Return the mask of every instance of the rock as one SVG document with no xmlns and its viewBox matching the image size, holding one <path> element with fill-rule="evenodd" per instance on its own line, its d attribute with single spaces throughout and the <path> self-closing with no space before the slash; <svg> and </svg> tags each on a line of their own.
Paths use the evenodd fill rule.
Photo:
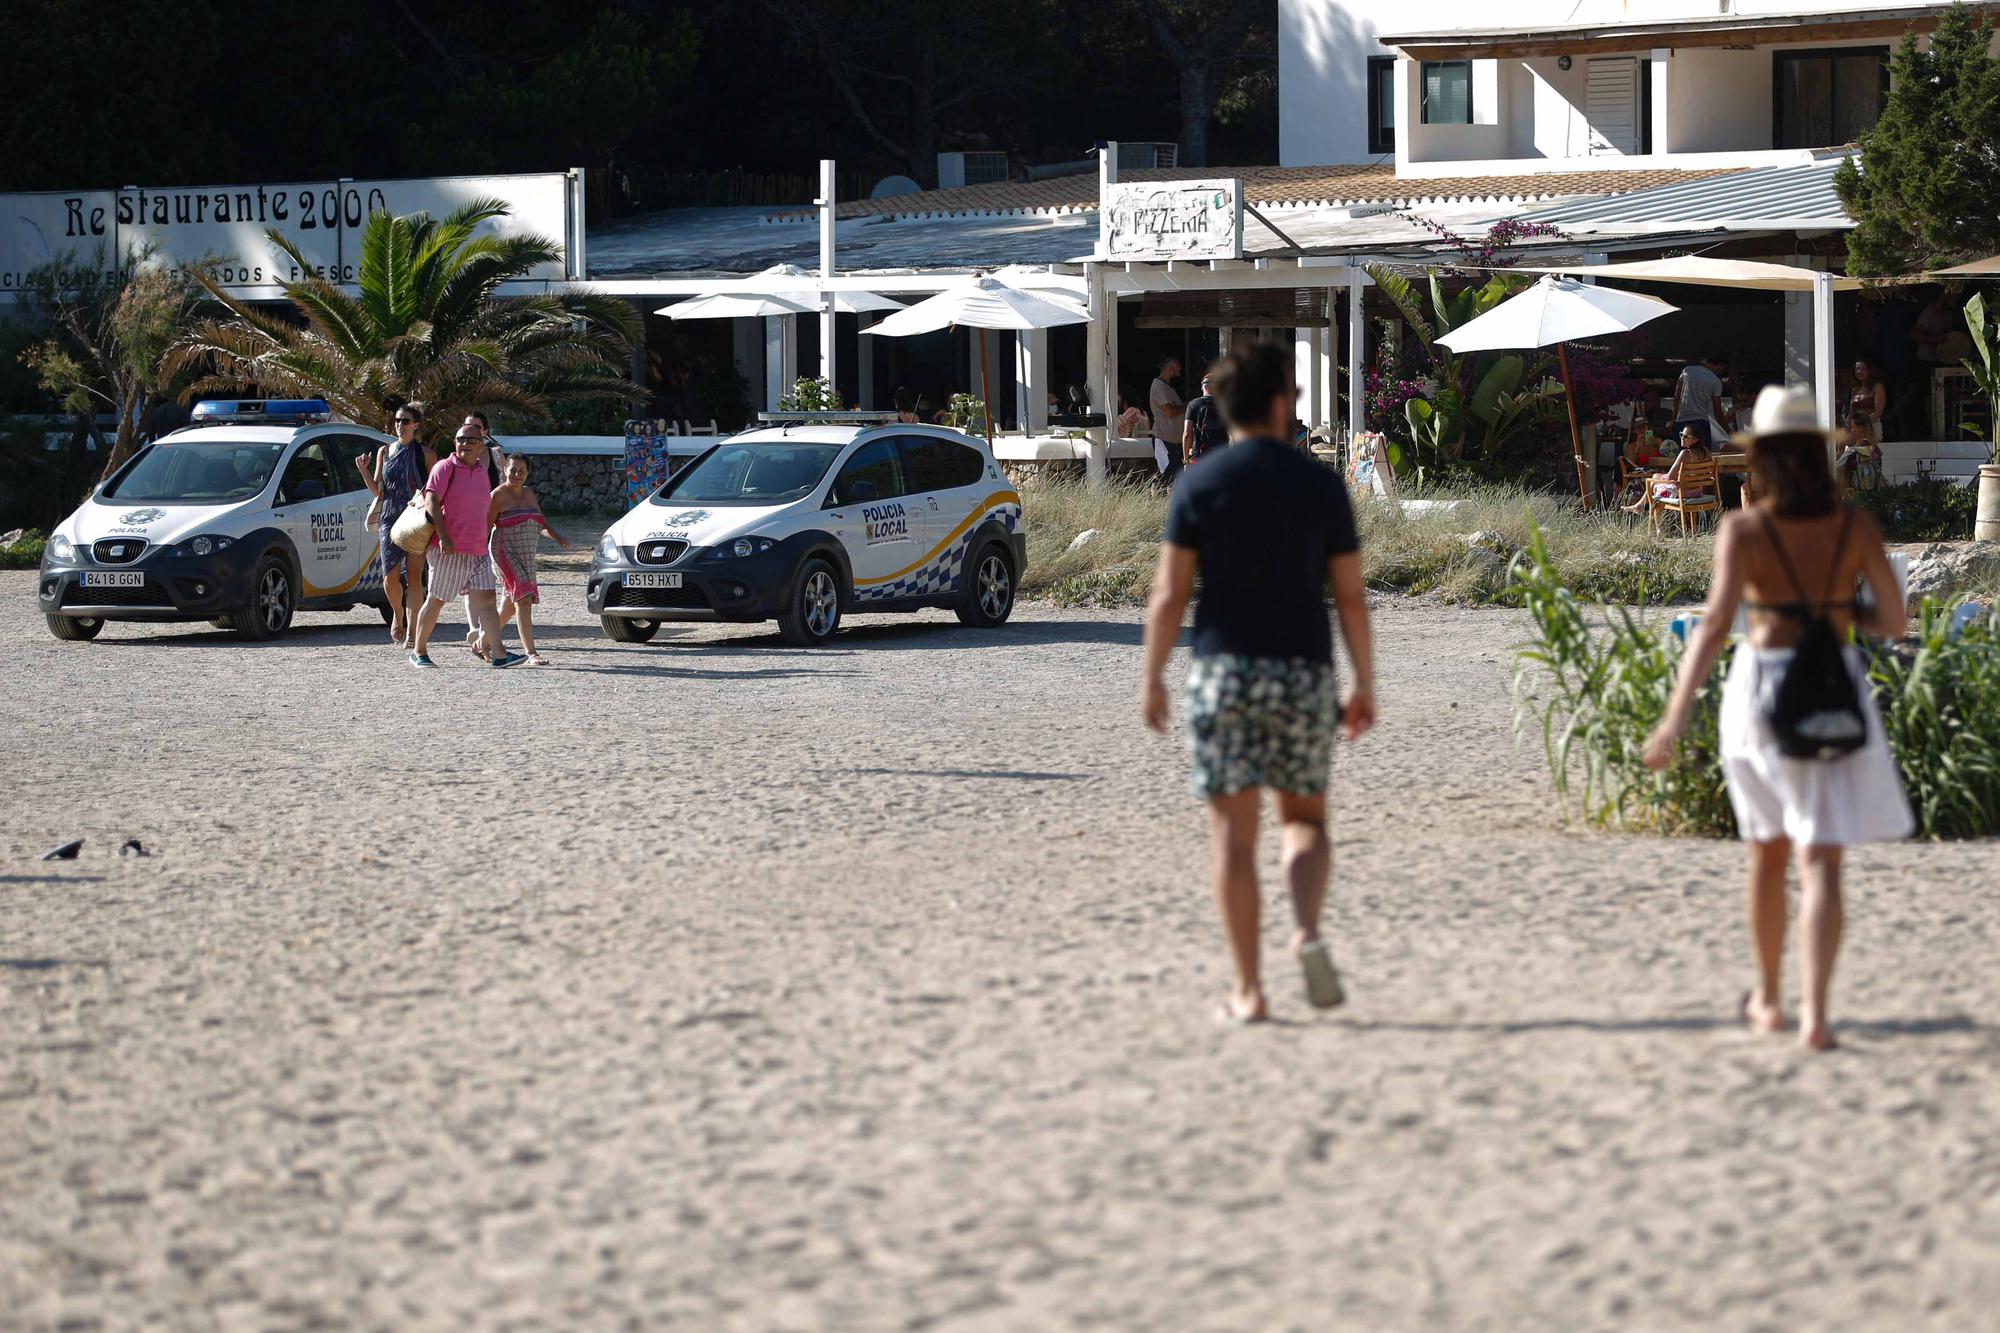
<svg viewBox="0 0 2000 1333">
<path fill-rule="evenodd" d="M 1081 549 L 1102 534 L 1100 529 L 1088 529 L 1079 533 L 1068 546 L 1067 550 L 1073 552 Z"/>
<path fill-rule="evenodd" d="M 0 547 L 10 547 L 20 542 L 25 534 L 25 529 L 18 528 L 0 535 Z"/>
<path fill-rule="evenodd" d="M 77 838 L 59 846 L 44 854 L 40 859 L 44 861 L 55 860 L 72 860 L 76 859 L 84 843 L 84 839 Z"/>
<path fill-rule="evenodd" d="M 120 857 L 129 856 L 146 857 L 150 854 L 138 838 L 128 838 L 120 849 Z"/>
<path fill-rule="evenodd" d="M 1480 530 L 1467 534 L 1459 534 L 1457 538 L 1471 548 L 1495 553 L 1510 559 L 1520 549 L 1499 532 L 1484 530 Z"/>
<path fill-rule="evenodd" d="M 1924 597 L 1947 598 L 1957 593 L 1968 591 L 1976 584 L 2000 581 L 2000 542 L 1931 543 L 1911 553 L 1905 590 L 1911 599 Z"/>
</svg>

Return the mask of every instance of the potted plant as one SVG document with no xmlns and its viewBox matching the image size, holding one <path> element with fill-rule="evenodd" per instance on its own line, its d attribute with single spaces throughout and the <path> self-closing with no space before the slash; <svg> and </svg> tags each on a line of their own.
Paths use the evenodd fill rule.
<svg viewBox="0 0 2000 1333">
<path fill-rule="evenodd" d="M 1968 299 L 1964 308 L 1965 320 L 1976 358 L 1967 358 L 1964 363 L 1987 402 L 1990 422 L 1988 463 L 1980 468 L 1973 536 L 1975 540 L 2000 541 L 2000 328 L 1990 321 L 1982 294 Z"/>
</svg>

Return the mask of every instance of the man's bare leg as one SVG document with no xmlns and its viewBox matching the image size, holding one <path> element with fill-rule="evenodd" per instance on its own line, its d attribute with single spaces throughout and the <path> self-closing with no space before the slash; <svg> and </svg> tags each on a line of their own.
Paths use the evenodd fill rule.
<svg viewBox="0 0 2000 1333">
<path fill-rule="evenodd" d="M 1844 925 L 1844 916 L 1840 878 L 1843 849 L 1837 846 L 1810 846 L 1799 848 L 1798 863 L 1802 888 L 1800 954 L 1803 979 L 1799 1043 L 1809 1050 L 1826 1050 L 1835 1047 L 1828 1014 L 1828 991 Z"/>
<path fill-rule="evenodd" d="M 499 620 L 494 592 L 490 590 L 475 590 L 467 594 L 469 606 L 475 618 L 473 622 L 477 627 L 489 658 L 496 660 L 506 655 L 507 651 L 501 640 L 502 625 Z"/>
<path fill-rule="evenodd" d="M 1238 982 L 1226 1008 L 1229 1016 L 1242 1021 L 1259 1021 L 1269 1016 L 1261 986 L 1259 948 L 1260 903 L 1255 861 L 1259 814 L 1260 790 L 1254 789 L 1210 800 L 1214 892 Z"/>
<path fill-rule="evenodd" d="M 415 648 L 415 652 L 420 656 L 427 655 L 429 641 L 438 621 L 444 604 L 443 600 L 431 595 L 426 600 L 418 620 Z"/>
<path fill-rule="evenodd" d="M 1744 1020 L 1753 1031 L 1764 1033 L 1780 1032 L 1785 1025 L 1781 1001 L 1781 974 L 1784 939 L 1787 926 L 1786 876 L 1792 843 L 1782 840 L 1750 844 L 1747 896 L 1747 914 L 1757 972 L 1757 984 L 1744 1008 Z"/>
<path fill-rule="evenodd" d="M 1325 825 L 1325 796 L 1280 792 L 1274 797 L 1281 826 L 1282 863 L 1291 895 L 1297 929 L 1293 940 L 1294 950 L 1319 938 L 1319 923 L 1330 874 L 1331 852 Z"/>
</svg>

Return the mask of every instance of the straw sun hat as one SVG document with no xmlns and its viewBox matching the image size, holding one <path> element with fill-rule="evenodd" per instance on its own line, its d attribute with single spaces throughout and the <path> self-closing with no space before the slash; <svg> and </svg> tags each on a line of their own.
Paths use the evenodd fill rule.
<svg viewBox="0 0 2000 1333">
<path fill-rule="evenodd" d="M 1750 430 L 1732 435 L 1732 443 L 1745 448 L 1762 438 L 1805 435 L 1827 440 L 1837 440 L 1837 433 L 1820 425 L 1815 398 L 1809 389 L 1801 385 L 1788 386 L 1770 385 L 1761 390 L 1753 408 Z"/>
</svg>

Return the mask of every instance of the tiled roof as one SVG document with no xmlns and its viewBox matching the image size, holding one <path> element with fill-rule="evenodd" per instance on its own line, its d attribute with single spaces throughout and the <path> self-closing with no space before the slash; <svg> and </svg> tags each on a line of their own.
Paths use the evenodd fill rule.
<svg viewBox="0 0 2000 1333">
<path fill-rule="evenodd" d="M 1371 203 L 1407 204 L 1470 201 L 1521 201 L 1621 194 L 1727 174 L 1731 169 L 1678 170 L 1664 169 L 1551 172 L 1499 176 L 1423 178 L 1397 177 L 1392 163 L 1347 166 L 1277 167 L 1219 167 L 1206 170 L 1146 170 L 1121 172 L 1121 181 L 1140 181 L 1232 177 L 1243 179 L 1246 203 L 1261 206 L 1334 206 Z M 1037 181 L 1008 181 L 843 203 L 837 212 L 842 219 L 881 216 L 905 218 L 1018 214 L 1050 214 L 1094 210 L 1098 203 L 1096 174 L 1083 173 Z"/>
</svg>

